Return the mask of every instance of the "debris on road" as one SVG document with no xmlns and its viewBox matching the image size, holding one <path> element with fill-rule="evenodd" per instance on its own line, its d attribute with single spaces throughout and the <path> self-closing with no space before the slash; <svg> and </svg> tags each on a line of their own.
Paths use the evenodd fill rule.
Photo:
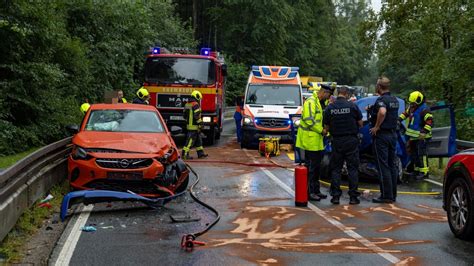
<svg viewBox="0 0 474 266">
<path fill-rule="evenodd" d="M 43 208 L 48 208 L 48 209 L 52 208 L 52 205 L 48 202 L 43 202 L 45 203 L 40 203 L 38 206 L 38 207 Z"/>
<path fill-rule="evenodd" d="M 192 222 L 199 221 L 202 219 L 198 217 L 192 217 L 188 215 L 189 216 L 174 215 L 170 215 L 171 221 L 175 223 Z"/>
<path fill-rule="evenodd" d="M 44 198 L 44 199 L 40 201 L 40 203 L 44 203 L 48 202 L 54 198 L 53 195 L 49 194 Z"/>
<path fill-rule="evenodd" d="M 85 232 L 94 232 L 98 230 L 93 226 L 84 226 L 80 228 L 82 229 L 81 230 Z"/>
</svg>

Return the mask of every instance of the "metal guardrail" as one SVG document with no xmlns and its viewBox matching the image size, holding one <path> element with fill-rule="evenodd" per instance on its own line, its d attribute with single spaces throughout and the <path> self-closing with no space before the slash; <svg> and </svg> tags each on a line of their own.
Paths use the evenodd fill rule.
<svg viewBox="0 0 474 266">
<path fill-rule="evenodd" d="M 459 148 L 457 149 L 462 148 L 468 149 L 469 148 L 474 148 L 474 142 L 462 140 L 458 140 L 457 138 L 456 142 L 456 146 Z"/>
<path fill-rule="evenodd" d="M 12 166 L 6 169 L 0 175 L 0 242 L 4 238 L 13 227 L 22 213 L 44 195 L 56 184 L 67 177 L 67 154 L 69 154 L 71 147 L 71 138 L 67 138 L 46 146 L 22 159 Z"/>
</svg>

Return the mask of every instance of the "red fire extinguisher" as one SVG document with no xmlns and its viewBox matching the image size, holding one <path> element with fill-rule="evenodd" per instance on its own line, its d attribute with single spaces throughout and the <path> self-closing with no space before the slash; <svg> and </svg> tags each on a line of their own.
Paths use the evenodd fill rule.
<svg viewBox="0 0 474 266">
<path fill-rule="evenodd" d="M 300 207 L 306 207 L 308 202 L 308 190 L 307 186 L 308 180 L 307 175 L 308 177 L 308 171 L 306 167 L 300 163 L 295 169 L 295 206 Z"/>
</svg>

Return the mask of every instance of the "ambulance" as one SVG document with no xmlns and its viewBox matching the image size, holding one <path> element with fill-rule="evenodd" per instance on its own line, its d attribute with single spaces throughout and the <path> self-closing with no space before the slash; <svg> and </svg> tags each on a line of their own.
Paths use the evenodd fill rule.
<svg viewBox="0 0 474 266">
<path fill-rule="evenodd" d="M 242 136 L 241 147 L 245 148 L 257 145 L 260 137 L 279 137 L 281 143 L 291 143 L 292 137 L 290 127 L 291 123 L 290 119 L 290 115 L 301 114 L 303 101 L 302 96 L 302 90 L 298 67 L 278 66 L 252 66 L 245 92 L 242 125 Z M 298 120 L 292 122 L 296 125 L 300 124 Z"/>
</svg>

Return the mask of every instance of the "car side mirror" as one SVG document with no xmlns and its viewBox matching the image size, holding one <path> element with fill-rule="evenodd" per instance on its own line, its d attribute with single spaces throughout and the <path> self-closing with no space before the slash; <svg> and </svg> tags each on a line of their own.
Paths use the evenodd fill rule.
<svg viewBox="0 0 474 266">
<path fill-rule="evenodd" d="M 225 64 L 224 63 L 221 67 L 222 74 L 223 76 L 227 76 L 227 65 Z"/>
<path fill-rule="evenodd" d="M 174 135 L 174 136 L 179 134 L 183 132 L 181 131 L 183 131 L 181 127 L 176 126 L 172 126 L 170 132 L 171 130 L 171 134 Z"/>
<path fill-rule="evenodd" d="M 66 129 L 69 133 L 73 134 L 77 134 L 79 131 L 79 126 L 77 125 L 68 125 L 67 127 L 66 125 Z"/>
</svg>

